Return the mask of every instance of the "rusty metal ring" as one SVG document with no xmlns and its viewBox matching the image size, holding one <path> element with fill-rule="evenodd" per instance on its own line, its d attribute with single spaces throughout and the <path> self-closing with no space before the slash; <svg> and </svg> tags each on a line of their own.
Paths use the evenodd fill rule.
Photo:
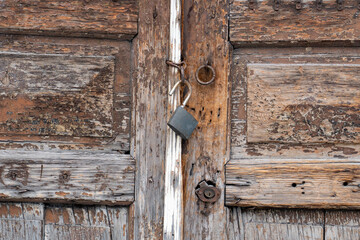
<svg viewBox="0 0 360 240">
<path fill-rule="evenodd" d="M 209 65 L 203 65 L 201 66 L 197 69 L 196 74 L 195 76 L 198 83 L 202 85 L 208 85 L 212 83 L 213 81 L 214 83 L 215 77 L 215 72 L 214 68 Z M 202 70 L 203 69 L 210 69 L 212 73 L 212 78 L 210 80 L 206 81 L 204 81 L 200 80 L 199 75 L 200 70 Z"/>
</svg>

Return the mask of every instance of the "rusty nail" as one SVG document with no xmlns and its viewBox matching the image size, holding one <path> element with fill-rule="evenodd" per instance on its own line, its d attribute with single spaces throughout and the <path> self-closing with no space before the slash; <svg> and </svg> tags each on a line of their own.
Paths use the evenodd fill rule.
<svg viewBox="0 0 360 240">
<path fill-rule="evenodd" d="M 322 9 L 322 2 L 323 4 L 322 0 L 316 0 L 316 7 L 318 11 L 321 11 Z"/>
<path fill-rule="evenodd" d="M 13 180 L 15 180 L 17 178 L 17 174 L 16 173 L 11 171 L 9 174 L 10 178 Z"/>
<path fill-rule="evenodd" d="M 69 180 L 70 176 L 66 173 L 64 173 L 60 176 L 61 178 L 61 179 L 65 180 Z"/>
<path fill-rule="evenodd" d="M 280 6 L 280 0 L 274 0 L 273 5 L 273 9 L 276 11 L 278 11 Z"/>
</svg>

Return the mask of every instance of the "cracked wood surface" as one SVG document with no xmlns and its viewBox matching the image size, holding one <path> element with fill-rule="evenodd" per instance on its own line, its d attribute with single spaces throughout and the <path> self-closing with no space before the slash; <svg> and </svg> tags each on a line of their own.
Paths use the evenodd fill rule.
<svg viewBox="0 0 360 240">
<path fill-rule="evenodd" d="M 85 151 L 28 151 L 10 150 L 8 151 L 0 151 L 0 199 L 8 201 L 50 201 L 63 202 L 90 203 L 97 204 L 101 203 L 112 204 L 129 204 L 134 200 L 135 162 L 132 157 L 115 152 Z"/>
<path fill-rule="evenodd" d="M 65 36 L 107 38 L 120 39 L 132 39 L 137 32 L 138 6 L 136 0 L 123 0 L 119 1 L 105 0 L 68 0 L 64 1 L 56 0 L 49 0 L 45 1 L 37 0 L 3 0 L 0 4 L 0 16 L 1 14 L 0 29 L 1 33 Z"/>
<path fill-rule="evenodd" d="M 301 143 L 360 143 L 360 96 L 357 91 L 360 86 L 360 81 L 358 77 L 360 73 L 360 64 L 314 64 L 310 63 L 298 64 L 291 63 L 287 64 L 254 64 L 248 63 L 247 68 L 247 143 L 266 142 Z"/>
<path fill-rule="evenodd" d="M 93 240 L 97 239 L 108 240 L 128 240 L 128 207 L 85 206 L 67 206 L 30 203 L 0 203 L 0 239 L 7 240 L 43 240 L 64 239 L 79 240 L 86 239 Z"/>
<path fill-rule="evenodd" d="M 249 2 L 246 0 L 233 0 L 230 5 L 230 40 L 234 45 L 239 46 L 246 44 L 250 45 L 256 43 L 273 43 L 274 45 L 280 43 L 311 42 L 313 43 L 323 41 L 344 41 L 359 40 L 360 28 L 359 22 L 358 1 L 354 0 L 349 0 L 344 3 L 344 10 L 338 11 L 336 1 L 328 0 L 324 0 L 322 6 L 322 10 L 317 10 L 316 1 L 301 1 L 302 9 L 296 10 L 295 5 L 295 1 L 286 0 L 280 2 L 279 11 L 273 10 L 273 1 L 265 0 L 256 1 L 254 10 L 249 9 Z"/>
<path fill-rule="evenodd" d="M 131 46 L 129 42 L 121 42 L 110 40 L 78 39 L 1 35 L 0 40 L 0 95 L 1 100 L 0 109 L 0 148 L 22 148 L 39 150 L 44 149 L 96 149 L 115 149 L 129 152 L 131 94 L 130 93 L 131 83 L 130 75 L 131 61 Z"/>
<path fill-rule="evenodd" d="M 230 46 L 228 42 L 228 6 L 227 1 L 212 1 L 198 0 L 192 1 L 184 0 L 183 45 L 183 57 L 187 65 L 186 72 L 186 77 L 192 85 L 192 95 L 186 107 L 189 112 L 200 122 L 188 141 L 183 144 L 184 182 L 184 239 L 226 239 L 226 209 L 224 205 L 225 170 L 224 166 L 228 158 L 228 101 L 229 97 L 228 80 L 230 56 Z M 220 199 L 214 203 L 205 203 L 199 200 L 195 193 L 196 186 L 203 180 L 210 181 L 216 184 L 221 193 Z M 205 86 L 198 84 L 195 78 L 196 69 L 207 63 L 214 68 L 216 75 L 214 83 Z M 211 78 L 211 71 L 204 71 L 204 74 L 200 76 L 203 81 Z"/>
<path fill-rule="evenodd" d="M 134 155 L 136 160 L 136 179 L 135 190 L 136 200 L 133 207 L 134 221 L 133 229 L 130 231 L 134 240 L 143 239 L 163 239 L 164 200 L 165 182 L 166 136 L 167 126 L 168 96 L 168 71 L 169 67 L 166 65 L 169 49 L 169 18 L 170 2 L 167 0 L 139 0 L 139 27 L 138 34 L 133 41 L 134 55 L 134 89 L 133 93 L 134 99 L 134 108 L 133 121 L 134 133 L 133 137 L 134 151 Z"/>
</svg>

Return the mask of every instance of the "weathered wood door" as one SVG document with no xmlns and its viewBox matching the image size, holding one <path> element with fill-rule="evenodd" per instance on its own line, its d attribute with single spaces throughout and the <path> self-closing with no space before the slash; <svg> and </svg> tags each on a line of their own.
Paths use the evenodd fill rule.
<svg viewBox="0 0 360 240">
<path fill-rule="evenodd" d="M 338 209 L 359 208 L 359 138 L 360 134 L 359 53 L 358 45 L 359 35 L 359 1 L 249 1 L 235 0 L 230 3 L 229 40 L 233 45 L 230 82 L 231 86 L 230 133 L 230 160 L 226 166 L 226 195 L 225 204 L 232 207 L 230 217 L 233 233 L 232 239 L 359 239 L 359 211 L 343 211 Z M 257 207 L 268 208 L 264 210 L 241 207 Z"/>
<path fill-rule="evenodd" d="M 134 0 L 123 1 L 99 0 L 85 1 L 79 0 L 63 1 L 53 0 L 41 1 L 5 0 L 0 2 L 0 177 L 0 239 L 128 239 L 128 207 L 134 200 L 135 161 L 130 154 L 131 88 L 132 45 L 131 41 L 137 33 L 138 3 Z"/>
<path fill-rule="evenodd" d="M 360 230 L 359 211 L 345 209 L 359 208 L 359 138 L 360 124 L 359 65 L 359 1 L 323 0 L 306 1 L 272 0 L 257 1 L 247 0 L 218 1 L 212 0 L 183 0 L 182 5 L 182 57 L 186 64 L 185 75 L 192 85 L 193 94 L 186 108 L 200 123 L 189 140 L 182 143 L 183 213 L 182 239 L 359 239 Z M 1 0 L 0 8 L 0 239 L 173 239 L 171 232 L 164 232 L 165 166 L 167 143 L 168 97 L 169 85 L 167 60 L 172 46 L 169 40 L 169 0 L 74 0 L 70 1 L 50 0 Z M 204 202 L 197 197 L 196 192 L 203 181 L 221 191 L 220 198 L 213 203 Z M 215 81 L 207 85 L 198 84 L 196 75 L 203 81 L 211 80 L 212 70 L 198 70 L 203 65 L 211 66 L 215 73 Z"/>
</svg>

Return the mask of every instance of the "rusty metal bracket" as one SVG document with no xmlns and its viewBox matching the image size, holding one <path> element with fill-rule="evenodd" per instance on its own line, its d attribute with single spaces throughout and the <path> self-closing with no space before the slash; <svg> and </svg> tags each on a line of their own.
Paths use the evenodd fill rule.
<svg viewBox="0 0 360 240">
<path fill-rule="evenodd" d="M 337 9 L 338 11 L 342 11 L 344 8 L 344 0 L 336 0 L 337 5 Z"/>
<path fill-rule="evenodd" d="M 256 0 L 248 0 L 248 6 L 250 10 L 254 10 L 256 8 L 257 2 Z"/>
<path fill-rule="evenodd" d="M 175 63 L 169 60 L 166 60 L 166 64 L 173 67 L 178 68 L 180 72 L 180 78 L 182 82 L 186 81 L 185 76 L 185 70 L 187 66 L 185 62 L 183 61 L 179 63 Z"/>
<path fill-rule="evenodd" d="M 280 0 L 273 0 L 273 9 L 276 11 L 278 11 L 280 7 Z"/>
<path fill-rule="evenodd" d="M 196 188 L 195 192 L 199 199 L 204 202 L 207 203 L 213 203 L 217 201 L 220 197 L 221 195 L 221 191 L 212 183 L 204 180 L 200 182 Z"/>
<path fill-rule="evenodd" d="M 316 0 L 316 9 L 319 11 L 323 10 L 322 9 L 323 1 L 321 0 Z"/>
</svg>

